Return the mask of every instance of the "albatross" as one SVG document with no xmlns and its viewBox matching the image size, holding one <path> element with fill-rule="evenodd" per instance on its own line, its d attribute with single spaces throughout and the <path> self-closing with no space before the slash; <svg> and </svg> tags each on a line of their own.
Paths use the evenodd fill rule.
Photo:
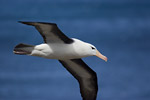
<svg viewBox="0 0 150 100">
<path fill-rule="evenodd" d="M 53 23 L 37 22 L 27 22 L 19 21 L 20 23 L 33 26 L 37 29 L 43 38 L 44 39 L 44 43 L 37 45 L 30 45 L 21 43 L 16 46 L 15 47 L 13 52 L 16 54 L 22 55 L 26 55 L 35 56 L 41 57 L 49 59 L 56 59 L 71 73 L 78 82 L 79 83 L 80 91 L 81 95 L 83 100 L 96 100 L 98 90 L 97 79 L 97 75 L 95 71 L 93 71 L 86 63 L 85 64 L 81 58 L 91 56 L 96 56 L 100 58 L 105 61 L 107 61 L 107 57 L 103 55 L 98 51 L 94 45 L 84 42 L 78 39 L 72 38 L 67 37 L 58 27 L 57 24 Z"/>
</svg>

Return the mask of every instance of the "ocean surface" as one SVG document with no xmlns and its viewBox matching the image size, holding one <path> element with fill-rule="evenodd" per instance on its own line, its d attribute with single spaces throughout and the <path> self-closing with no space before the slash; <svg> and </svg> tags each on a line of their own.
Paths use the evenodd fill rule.
<svg viewBox="0 0 150 100">
<path fill-rule="evenodd" d="M 150 100 L 150 0 L 77 0 L 8 0 L 0 0 L 0 100 L 82 100 L 79 90 L 79 86 L 78 83 L 71 75 L 57 60 L 45 59 L 37 57 L 17 55 L 13 54 L 13 49 L 17 44 L 22 43 L 32 44 L 35 45 L 43 42 L 42 38 L 35 28 L 18 23 L 18 21 L 30 21 L 51 22 L 56 23 L 59 27 L 67 36 L 77 38 L 95 45 L 101 53 L 108 57 L 108 61 L 107 63 L 96 57 L 88 57 L 82 59 L 97 73 L 99 86 L 97 100 Z"/>
</svg>

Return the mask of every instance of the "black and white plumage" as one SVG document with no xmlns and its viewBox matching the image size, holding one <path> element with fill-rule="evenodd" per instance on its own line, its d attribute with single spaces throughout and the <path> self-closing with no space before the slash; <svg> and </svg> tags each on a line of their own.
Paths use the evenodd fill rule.
<svg viewBox="0 0 150 100">
<path fill-rule="evenodd" d="M 84 100 L 96 100 L 97 93 L 98 89 L 97 82 L 97 76 L 95 72 L 86 64 L 81 60 L 81 58 L 91 56 L 96 56 L 106 61 L 107 61 L 107 57 L 103 56 L 96 48 L 96 47 L 90 44 L 74 38 L 69 38 L 64 34 L 63 34 L 57 26 L 57 25 L 53 23 L 33 22 L 21 22 L 21 23 L 34 26 L 40 33 L 41 34 L 43 38 L 45 43 L 38 45 L 32 46 L 34 45 L 21 44 L 17 45 L 14 49 L 14 53 L 17 54 L 26 55 L 37 56 L 49 59 L 55 59 L 59 60 L 60 63 L 75 77 L 79 83 L 80 87 L 80 92 L 83 99 Z"/>
</svg>

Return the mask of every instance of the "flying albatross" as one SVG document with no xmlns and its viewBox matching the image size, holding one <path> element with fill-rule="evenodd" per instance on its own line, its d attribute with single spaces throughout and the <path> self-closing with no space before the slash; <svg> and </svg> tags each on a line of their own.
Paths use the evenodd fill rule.
<svg viewBox="0 0 150 100">
<path fill-rule="evenodd" d="M 55 23 L 35 22 L 24 22 L 20 21 L 20 23 L 33 26 L 37 29 L 43 38 L 45 43 L 43 43 L 39 45 L 32 45 L 22 44 L 24 43 L 19 44 L 15 47 L 13 52 L 16 54 L 22 55 L 26 55 L 37 56 L 49 59 L 57 59 L 75 78 L 79 82 L 80 90 L 81 95 L 83 100 L 96 100 L 98 88 L 97 81 L 97 76 L 96 74 L 87 64 L 83 62 L 81 58 L 91 56 L 96 56 L 106 61 L 107 61 L 107 57 L 106 57 L 99 52 L 96 48 L 96 47 L 91 44 L 90 44 L 74 38 L 70 38 L 68 37 L 59 29 Z"/>
</svg>

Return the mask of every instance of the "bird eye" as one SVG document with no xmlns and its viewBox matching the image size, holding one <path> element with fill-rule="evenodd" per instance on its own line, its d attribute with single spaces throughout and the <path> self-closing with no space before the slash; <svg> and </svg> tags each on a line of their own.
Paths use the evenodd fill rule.
<svg viewBox="0 0 150 100">
<path fill-rule="evenodd" d="M 94 49 L 96 48 L 92 47 L 90 48 Z"/>
</svg>

